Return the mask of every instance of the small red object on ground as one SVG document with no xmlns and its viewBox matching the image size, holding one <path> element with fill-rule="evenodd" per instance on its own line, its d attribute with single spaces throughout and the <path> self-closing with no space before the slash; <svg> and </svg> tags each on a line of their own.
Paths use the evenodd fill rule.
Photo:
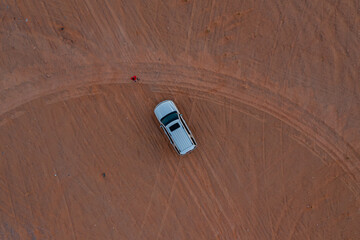
<svg viewBox="0 0 360 240">
<path fill-rule="evenodd" d="M 132 79 L 130 80 L 132 80 L 136 82 L 137 78 L 138 77 L 134 76 L 130 78 Z"/>
</svg>

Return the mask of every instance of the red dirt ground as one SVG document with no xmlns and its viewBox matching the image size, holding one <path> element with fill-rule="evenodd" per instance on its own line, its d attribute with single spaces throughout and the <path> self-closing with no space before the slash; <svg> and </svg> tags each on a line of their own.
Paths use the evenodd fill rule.
<svg viewBox="0 0 360 240">
<path fill-rule="evenodd" d="M 305 0 L 279 1 L 174 0 L 92 1 L 5 1 L 0 2 L 0 35 L 1 43 L 0 66 L 0 239 L 270 239 L 360 239 L 360 50 L 360 6 L 358 1 Z M 198 149 L 184 157 L 179 157 L 171 147 L 155 118 L 153 108 L 163 99 L 174 99 L 198 142 Z M 130 81 L 133 75 L 140 77 L 141 81 Z"/>
</svg>

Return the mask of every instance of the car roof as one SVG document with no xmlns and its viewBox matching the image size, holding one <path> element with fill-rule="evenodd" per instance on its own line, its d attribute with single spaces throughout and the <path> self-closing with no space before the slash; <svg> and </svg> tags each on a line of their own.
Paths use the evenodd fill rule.
<svg viewBox="0 0 360 240">
<path fill-rule="evenodd" d="M 180 152 L 180 154 L 185 154 L 189 148 L 190 151 L 191 150 L 193 149 L 192 146 L 195 146 L 194 145 L 189 135 L 180 121 L 177 119 L 167 125 L 166 127 L 174 143 Z M 181 125 L 173 131 L 170 131 L 170 127 L 176 124 L 177 124 Z"/>
</svg>

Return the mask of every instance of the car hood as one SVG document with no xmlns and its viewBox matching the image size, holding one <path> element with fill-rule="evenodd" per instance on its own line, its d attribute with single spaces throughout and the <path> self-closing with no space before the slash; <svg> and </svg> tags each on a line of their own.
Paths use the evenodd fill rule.
<svg viewBox="0 0 360 240">
<path fill-rule="evenodd" d="M 170 113 L 174 111 L 177 111 L 178 113 L 178 110 L 175 105 L 173 101 L 169 100 L 166 100 L 160 103 L 155 107 L 154 112 L 159 121 L 165 116 Z"/>
</svg>

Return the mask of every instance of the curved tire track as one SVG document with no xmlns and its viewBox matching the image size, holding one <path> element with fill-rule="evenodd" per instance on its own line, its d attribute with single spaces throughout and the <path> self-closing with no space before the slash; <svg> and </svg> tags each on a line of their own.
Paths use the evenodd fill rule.
<svg viewBox="0 0 360 240">
<path fill-rule="evenodd" d="M 249 106 L 255 109 L 255 116 L 257 111 L 264 112 L 280 120 L 290 126 L 288 130 L 292 137 L 303 143 L 308 148 L 320 157 L 324 163 L 328 164 L 333 160 L 343 169 L 346 174 L 343 180 L 356 197 L 360 197 L 359 174 L 359 154 L 354 150 L 352 146 L 323 121 L 319 119 L 287 98 L 266 88 L 260 86 L 250 81 L 219 73 L 206 69 L 196 68 L 189 66 L 152 63 L 140 63 L 133 64 L 121 63 L 116 63 L 118 69 L 126 69 L 130 72 L 141 72 L 145 77 L 142 84 L 147 84 L 156 92 L 168 93 L 170 88 L 172 93 L 183 94 L 193 97 L 221 104 L 227 99 L 232 101 L 232 108 L 243 111 L 245 105 Z M 78 74 L 74 75 L 72 79 L 92 79 L 86 77 L 90 73 L 94 74 L 93 79 L 104 79 L 100 81 L 88 81 L 65 85 L 54 90 L 49 89 L 31 97 L 26 101 L 18 105 L 14 105 L 4 111 L 0 115 L 0 121 L 10 117 L 11 118 L 12 113 L 18 111 L 23 105 L 30 104 L 37 99 L 49 99 L 59 94 L 58 102 L 62 100 L 61 93 L 66 93 L 71 96 L 71 90 L 96 86 L 111 84 L 127 83 L 123 80 L 129 75 L 124 72 L 117 71 L 112 67 L 106 68 L 106 72 L 86 71 L 94 66 L 89 66 L 83 68 Z M 79 97 L 78 93 L 75 97 Z"/>
</svg>

